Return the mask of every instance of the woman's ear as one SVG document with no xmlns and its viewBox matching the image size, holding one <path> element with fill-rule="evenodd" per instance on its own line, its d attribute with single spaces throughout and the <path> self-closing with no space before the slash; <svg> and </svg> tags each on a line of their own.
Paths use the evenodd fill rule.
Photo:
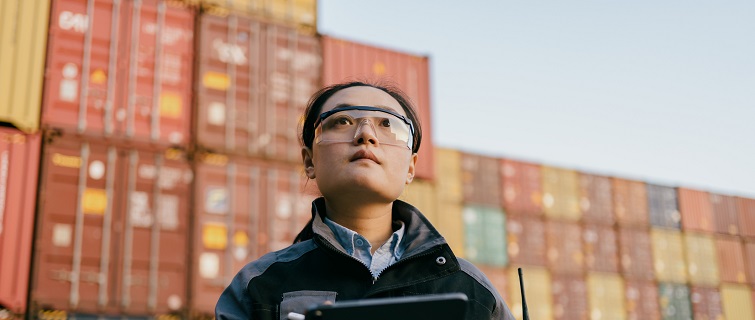
<svg viewBox="0 0 755 320">
<path fill-rule="evenodd" d="M 406 184 L 408 184 L 412 182 L 415 175 L 416 162 L 417 162 L 418 157 L 417 153 L 413 153 L 410 160 L 407 176 Z"/>
<path fill-rule="evenodd" d="M 308 178 L 311 179 L 315 179 L 314 165 L 313 162 L 312 158 L 313 154 L 312 149 L 305 146 L 305 147 L 302 148 L 302 158 L 305 169 L 305 173 Z"/>
</svg>

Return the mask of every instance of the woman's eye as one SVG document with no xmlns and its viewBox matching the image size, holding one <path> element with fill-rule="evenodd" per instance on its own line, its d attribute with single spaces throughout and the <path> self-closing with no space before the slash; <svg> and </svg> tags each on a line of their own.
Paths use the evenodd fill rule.
<svg viewBox="0 0 755 320">
<path fill-rule="evenodd" d="M 389 119 L 383 119 L 380 124 L 381 126 L 386 127 L 391 127 L 391 124 Z"/>
<path fill-rule="evenodd" d="M 349 118 L 345 117 L 336 118 L 334 123 L 338 125 L 350 125 L 352 122 Z"/>
</svg>

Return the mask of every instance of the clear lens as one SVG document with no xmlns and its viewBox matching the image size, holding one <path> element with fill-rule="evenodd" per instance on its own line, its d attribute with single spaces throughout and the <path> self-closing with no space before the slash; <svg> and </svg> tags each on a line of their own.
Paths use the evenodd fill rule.
<svg viewBox="0 0 755 320">
<path fill-rule="evenodd" d="M 371 130 L 373 134 L 377 139 L 380 144 L 399 146 L 411 149 L 412 138 L 411 135 L 411 129 L 407 123 L 395 116 L 387 112 L 377 111 L 355 110 L 345 110 L 331 114 L 321 121 L 317 127 L 315 133 L 315 142 L 319 144 L 328 143 L 333 143 L 352 142 L 354 138 L 365 130 Z"/>
</svg>

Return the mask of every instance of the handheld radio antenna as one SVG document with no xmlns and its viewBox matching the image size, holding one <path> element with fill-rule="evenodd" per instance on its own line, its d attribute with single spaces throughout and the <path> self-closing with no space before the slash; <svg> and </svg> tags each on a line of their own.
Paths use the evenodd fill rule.
<svg viewBox="0 0 755 320">
<path fill-rule="evenodd" d="M 525 291 L 523 283 L 523 279 L 522 268 L 518 268 L 518 272 L 520 285 L 521 293 L 522 304 L 523 318 L 525 320 L 529 320 L 528 310 L 525 295 Z"/>
</svg>

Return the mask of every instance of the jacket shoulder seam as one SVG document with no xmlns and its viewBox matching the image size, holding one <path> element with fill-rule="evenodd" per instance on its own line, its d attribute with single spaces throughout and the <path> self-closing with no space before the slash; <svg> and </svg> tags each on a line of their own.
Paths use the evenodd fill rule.
<svg viewBox="0 0 755 320">
<path fill-rule="evenodd" d="M 249 273 L 247 274 L 248 278 L 245 285 L 245 289 L 248 290 L 252 280 L 260 276 L 270 268 L 273 264 L 281 262 L 290 262 L 300 258 L 305 254 L 315 249 L 317 247 L 311 239 L 290 246 L 278 251 L 268 253 L 256 260 L 251 262 L 244 267 Z"/>
</svg>

